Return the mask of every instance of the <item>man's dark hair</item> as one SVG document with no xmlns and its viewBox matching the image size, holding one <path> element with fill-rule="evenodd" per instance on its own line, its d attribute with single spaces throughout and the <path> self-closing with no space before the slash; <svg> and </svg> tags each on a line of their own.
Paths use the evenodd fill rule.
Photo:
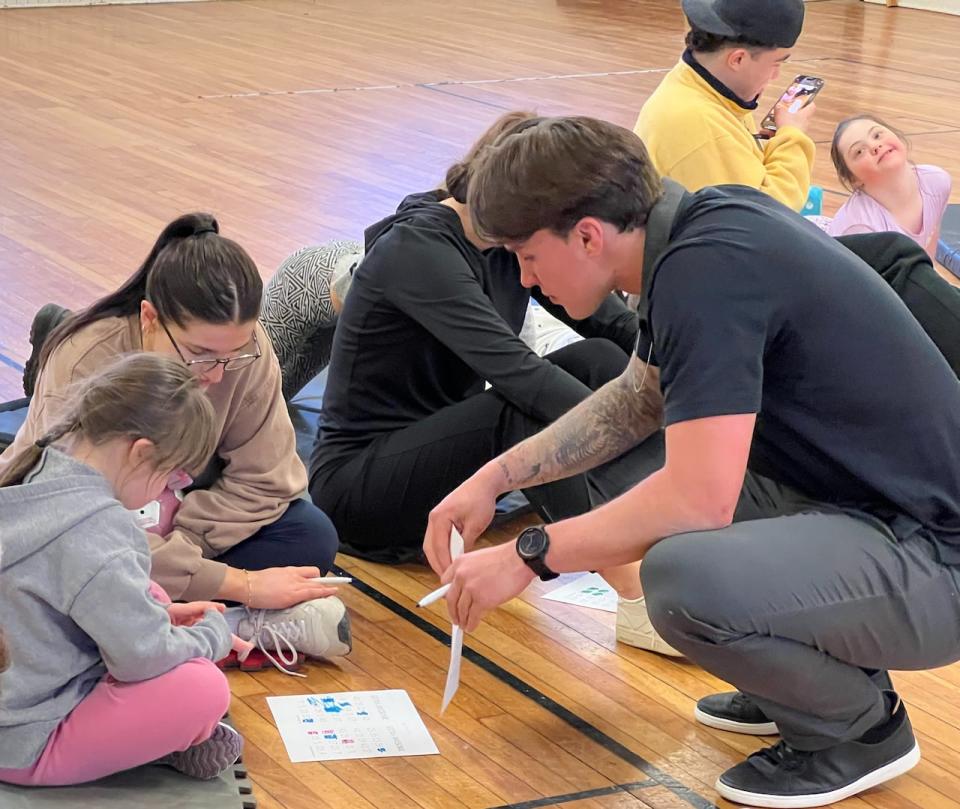
<svg viewBox="0 0 960 809">
<path fill-rule="evenodd" d="M 731 38 L 707 32 L 692 26 L 685 37 L 685 44 L 693 53 L 714 53 L 727 47 L 741 47 L 752 51 L 773 50 L 773 47 L 745 37 Z"/>
<path fill-rule="evenodd" d="M 622 232 L 645 226 L 651 208 L 663 194 L 663 184 L 642 141 L 631 131 L 608 122 L 586 117 L 564 117 L 556 118 L 533 118 L 516 123 L 476 158 L 468 189 L 468 203 L 474 226 L 481 236 L 497 243 L 522 242 L 543 228 L 563 237 L 584 217 L 593 217 L 615 225 Z"/>
</svg>

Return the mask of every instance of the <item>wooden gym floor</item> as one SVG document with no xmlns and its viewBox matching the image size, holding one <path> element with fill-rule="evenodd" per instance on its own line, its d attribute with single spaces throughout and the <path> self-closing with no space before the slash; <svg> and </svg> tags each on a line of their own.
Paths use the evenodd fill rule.
<svg viewBox="0 0 960 809">
<path fill-rule="evenodd" d="M 631 127 L 639 107 L 682 50 L 683 22 L 675 0 L 489 0 L 478 4 L 441 0 L 242 0 L 235 2 L 1 11 L 0 28 L 0 400 L 17 397 L 31 316 L 47 300 L 78 307 L 113 288 L 139 264 L 162 225 L 184 210 L 208 210 L 254 255 L 266 278 L 292 250 L 335 237 L 360 238 L 364 227 L 393 209 L 403 194 L 434 187 L 446 168 L 499 113 L 516 108 L 599 115 Z M 232 714 L 247 739 L 247 759 L 262 809 L 453 807 L 720 807 L 711 785 L 719 773 L 759 745 L 757 740 L 705 729 L 692 722 L 693 702 L 724 685 L 696 667 L 614 644 L 613 616 L 542 600 L 538 586 L 499 611 L 468 639 L 461 691 L 443 718 L 438 714 L 448 652 L 442 605 L 421 612 L 411 608 L 436 582 L 424 569 L 383 567 L 340 558 L 359 586 L 341 588 L 354 617 L 355 652 L 337 664 L 311 665 L 306 682 L 271 672 L 229 675 L 235 696 Z M 825 188 L 828 213 L 843 200 L 827 155 L 834 122 L 853 112 L 874 111 L 909 132 L 917 160 L 943 166 L 960 180 L 960 48 L 960 17 L 866 5 L 855 0 L 809 2 L 805 34 L 778 86 L 800 71 L 827 79 L 813 133 L 819 144 L 815 181 Z M 407 688 L 440 748 L 440 757 L 290 764 L 266 706 L 266 695 L 377 688 Z M 960 666 L 895 676 L 920 736 L 924 760 L 910 775 L 841 805 L 879 809 L 943 809 L 960 806 Z M 512 537 L 515 527 L 490 534 L 493 540 Z"/>
</svg>

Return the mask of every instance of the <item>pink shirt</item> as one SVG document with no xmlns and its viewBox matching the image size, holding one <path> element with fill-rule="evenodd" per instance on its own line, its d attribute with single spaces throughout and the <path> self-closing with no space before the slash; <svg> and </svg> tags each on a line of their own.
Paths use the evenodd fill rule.
<svg viewBox="0 0 960 809">
<path fill-rule="evenodd" d="M 915 240 L 925 249 L 929 248 L 931 239 L 939 227 L 950 196 L 952 182 L 949 174 L 942 169 L 931 165 L 917 165 L 916 169 L 922 201 L 922 224 L 920 232 L 911 232 L 900 226 L 891 213 L 871 197 L 860 191 L 855 191 L 838 211 L 826 229 L 831 236 L 838 236 L 861 233 L 892 231 L 904 234 Z"/>
</svg>

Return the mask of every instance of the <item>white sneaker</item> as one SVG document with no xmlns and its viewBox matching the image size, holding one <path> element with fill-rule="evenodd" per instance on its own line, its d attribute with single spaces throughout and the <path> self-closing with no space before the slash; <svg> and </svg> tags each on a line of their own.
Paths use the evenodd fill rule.
<svg viewBox="0 0 960 809">
<path fill-rule="evenodd" d="M 294 665 L 297 661 L 298 652 L 313 658 L 327 658 L 346 655 L 352 650 L 352 639 L 349 616 L 342 601 L 334 596 L 310 600 L 284 610 L 247 610 L 245 617 L 241 619 L 236 634 L 243 639 L 253 642 L 278 668 L 290 674 L 296 674 L 285 667 Z M 275 651 L 280 659 L 276 660 L 269 652 Z"/>
<path fill-rule="evenodd" d="M 683 657 L 681 653 L 668 644 L 656 631 L 649 619 L 644 596 L 634 599 L 619 598 L 618 603 L 616 629 L 616 637 L 617 641 L 642 649 L 673 657 Z"/>
<path fill-rule="evenodd" d="M 215 778 L 238 761 L 243 748 L 243 739 L 237 731 L 221 721 L 208 739 L 183 751 L 174 752 L 156 763 L 170 766 L 185 774 L 195 778 L 206 780 Z"/>
</svg>

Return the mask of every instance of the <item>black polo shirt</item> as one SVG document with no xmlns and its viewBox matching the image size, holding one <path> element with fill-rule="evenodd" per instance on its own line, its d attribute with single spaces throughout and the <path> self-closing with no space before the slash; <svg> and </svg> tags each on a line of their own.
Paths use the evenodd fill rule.
<svg viewBox="0 0 960 809">
<path fill-rule="evenodd" d="M 667 425 L 719 415 L 755 413 L 757 417 L 749 468 L 794 487 L 820 501 L 865 511 L 885 520 L 900 537 L 921 526 L 934 534 L 945 562 L 960 562 L 960 384 L 945 359 L 893 290 L 869 265 L 802 217 L 761 192 L 741 186 L 720 186 L 689 194 L 668 181 L 666 197 L 655 207 L 649 222 L 640 309 L 643 335 L 638 351 L 643 360 L 650 345 L 660 369 Z"/>
</svg>

